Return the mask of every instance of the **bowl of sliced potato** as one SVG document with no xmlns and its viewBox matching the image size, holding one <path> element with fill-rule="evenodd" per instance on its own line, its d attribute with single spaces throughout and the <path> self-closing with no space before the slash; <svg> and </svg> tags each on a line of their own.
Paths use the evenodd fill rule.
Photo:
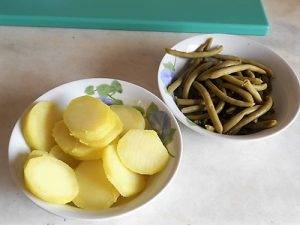
<svg viewBox="0 0 300 225">
<path fill-rule="evenodd" d="M 26 196 L 43 209 L 62 217 L 92 220 L 111 217 L 123 214 L 138 208 L 151 200 L 164 189 L 174 175 L 178 167 L 182 149 L 182 140 L 180 130 L 175 118 L 162 101 L 150 92 L 139 86 L 123 81 L 104 78 L 95 78 L 71 82 L 52 89 L 40 97 L 31 105 L 27 109 L 16 123 L 11 135 L 9 146 L 9 166 L 12 177 L 19 188 L 23 190 Z"/>
<path fill-rule="evenodd" d="M 196 36 L 185 40 L 170 48 L 164 48 L 166 54 L 161 61 L 158 72 L 158 84 L 162 98 L 172 111 L 178 120 L 194 131 L 215 138 L 246 140 L 261 138 L 273 135 L 283 130 L 292 123 L 298 114 L 300 103 L 300 87 L 298 78 L 296 74 L 287 62 L 270 49 L 252 40 L 239 36 L 220 34 L 209 34 Z"/>
</svg>

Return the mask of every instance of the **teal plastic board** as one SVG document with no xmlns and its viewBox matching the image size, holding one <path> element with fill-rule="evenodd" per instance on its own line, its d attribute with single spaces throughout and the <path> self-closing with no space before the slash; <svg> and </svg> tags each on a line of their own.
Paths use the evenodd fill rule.
<svg viewBox="0 0 300 225">
<path fill-rule="evenodd" d="M 0 0 L 0 25 L 29 26 L 62 27 L 109 29 L 157 31 L 180 32 L 221 33 L 260 35 L 264 35 L 267 33 L 269 26 L 262 4 L 260 0 L 147 0 L 149 1 L 141 0 Z"/>
</svg>

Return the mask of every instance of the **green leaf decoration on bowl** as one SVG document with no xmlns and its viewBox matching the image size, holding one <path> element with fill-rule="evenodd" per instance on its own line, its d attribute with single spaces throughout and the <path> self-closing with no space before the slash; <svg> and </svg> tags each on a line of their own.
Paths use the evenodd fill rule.
<svg viewBox="0 0 300 225">
<path fill-rule="evenodd" d="M 168 63 L 163 63 L 164 68 L 168 69 L 172 71 L 175 71 L 175 64 L 174 64 L 171 62 L 166 62 Z"/>
<path fill-rule="evenodd" d="M 88 95 L 94 95 L 95 91 L 94 92 L 94 87 L 95 86 L 91 85 L 87 87 L 86 86 L 85 93 Z"/>
<path fill-rule="evenodd" d="M 108 105 L 122 105 L 123 103 L 124 102 L 120 99 L 115 98 L 114 95 L 117 93 L 122 93 L 123 91 L 122 85 L 121 85 L 119 81 L 115 80 L 114 80 L 110 83 L 112 84 L 101 84 L 97 86 L 95 86 L 91 85 L 85 88 L 85 94 L 90 95 L 94 95 L 96 92 L 102 101 Z"/>
<path fill-rule="evenodd" d="M 148 121 L 152 129 L 155 130 L 165 146 L 166 146 L 171 142 L 172 142 L 174 134 L 176 130 L 177 129 L 175 129 L 171 127 L 171 121 L 167 113 L 163 111 L 160 111 L 155 103 L 152 102 L 148 107 L 146 111 L 146 118 Z M 173 157 L 174 157 L 170 152 L 168 153 Z"/>
</svg>

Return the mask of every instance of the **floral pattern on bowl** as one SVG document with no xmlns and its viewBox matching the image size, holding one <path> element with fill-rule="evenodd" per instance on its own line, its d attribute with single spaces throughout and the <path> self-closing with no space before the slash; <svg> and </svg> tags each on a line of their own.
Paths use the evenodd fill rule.
<svg viewBox="0 0 300 225">
<path fill-rule="evenodd" d="M 148 122 L 150 127 L 148 128 L 155 130 L 165 146 L 172 142 L 174 134 L 177 129 L 171 128 L 171 122 L 170 118 L 166 112 L 159 110 L 157 105 L 153 101 L 147 106 L 140 101 L 139 100 L 138 105 L 134 105 L 133 107 L 140 111 L 145 118 Z M 113 96 L 117 93 L 122 94 L 123 90 L 122 86 L 118 80 L 114 80 L 109 84 L 101 84 L 96 86 L 90 85 L 86 87 L 84 93 L 88 95 L 93 96 L 97 94 L 99 98 L 107 105 L 122 105 L 123 101 Z M 170 64 L 166 65 L 166 70 L 175 71 L 174 65 L 170 63 Z M 174 158 L 174 156 L 168 149 L 170 155 Z"/>
</svg>

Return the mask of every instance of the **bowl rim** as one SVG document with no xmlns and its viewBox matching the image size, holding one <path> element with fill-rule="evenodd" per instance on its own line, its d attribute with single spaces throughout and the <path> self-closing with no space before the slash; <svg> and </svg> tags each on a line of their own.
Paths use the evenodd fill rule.
<svg viewBox="0 0 300 225">
<path fill-rule="evenodd" d="M 8 162 L 9 172 L 12 179 L 17 189 L 21 190 L 23 194 L 37 206 L 42 209 L 51 214 L 58 216 L 62 218 L 67 218 L 76 220 L 87 221 L 97 221 L 110 219 L 125 215 L 133 212 L 141 208 L 147 204 L 151 202 L 167 188 L 175 177 L 178 171 L 182 158 L 181 159 L 183 148 L 183 140 L 181 130 L 177 120 L 174 115 L 165 102 L 164 102 L 157 96 L 150 91 L 138 85 L 124 80 L 104 77 L 98 77 L 96 78 L 88 78 L 76 80 L 64 83 L 46 91 L 28 105 L 23 111 L 15 123 L 10 133 L 8 148 L 7 147 L 8 154 L 7 158 Z M 132 85 L 135 88 L 140 88 L 154 99 L 161 103 L 170 116 L 174 122 L 174 125 L 178 133 L 178 143 L 179 141 L 178 151 L 176 155 L 177 159 L 174 164 L 174 168 L 171 173 L 171 175 L 166 180 L 163 186 L 149 199 L 141 204 L 137 205 L 133 207 L 127 211 L 125 210 L 117 214 L 101 215 L 100 217 L 94 216 L 97 218 L 90 218 L 74 217 L 70 215 L 63 215 L 49 209 L 44 208 L 43 206 L 38 203 L 38 201 L 43 201 L 34 196 L 35 195 L 30 196 L 30 192 L 25 189 L 15 174 L 15 170 L 13 161 L 11 158 L 10 151 L 12 143 L 12 138 L 13 134 L 17 127 L 21 122 L 22 118 L 28 107 L 37 101 L 43 96 L 57 89 L 67 85 L 75 83 L 79 83 L 83 81 L 90 81 L 94 82 L 104 80 L 102 79 L 111 80 L 109 81 L 117 80 L 122 82 L 128 85 Z"/>
<path fill-rule="evenodd" d="M 170 110 L 180 122 L 190 129 L 200 134 L 205 135 L 209 137 L 216 137 L 220 139 L 232 140 L 237 141 L 242 141 L 246 140 L 250 141 L 253 140 L 257 140 L 271 137 L 280 133 L 287 129 L 296 119 L 299 115 L 300 102 L 298 102 L 298 106 L 296 112 L 291 118 L 281 129 L 271 133 L 259 135 L 260 132 L 248 135 L 229 135 L 221 134 L 209 131 L 197 125 L 193 126 L 190 125 L 180 117 L 177 113 L 173 112 L 172 107 L 168 103 L 164 89 L 160 81 L 160 71 L 164 60 L 168 54 L 166 53 L 162 58 L 158 67 L 157 74 L 157 84 L 159 88 L 160 95 L 163 100 Z M 193 36 L 182 40 L 171 47 L 171 49 L 176 49 L 177 46 L 185 42 L 193 41 L 193 39 L 213 37 L 231 37 L 243 39 L 253 43 L 261 48 L 267 49 L 269 51 L 277 57 L 290 68 L 292 76 L 296 79 L 297 83 L 297 89 L 300 94 L 300 79 L 297 75 L 293 67 L 283 58 L 270 48 L 256 41 L 244 36 L 227 34 L 215 33 L 209 33 L 207 34 L 202 34 Z M 187 118 L 183 113 L 182 115 Z M 199 129 L 196 128 L 201 128 Z"/>
</svg>

